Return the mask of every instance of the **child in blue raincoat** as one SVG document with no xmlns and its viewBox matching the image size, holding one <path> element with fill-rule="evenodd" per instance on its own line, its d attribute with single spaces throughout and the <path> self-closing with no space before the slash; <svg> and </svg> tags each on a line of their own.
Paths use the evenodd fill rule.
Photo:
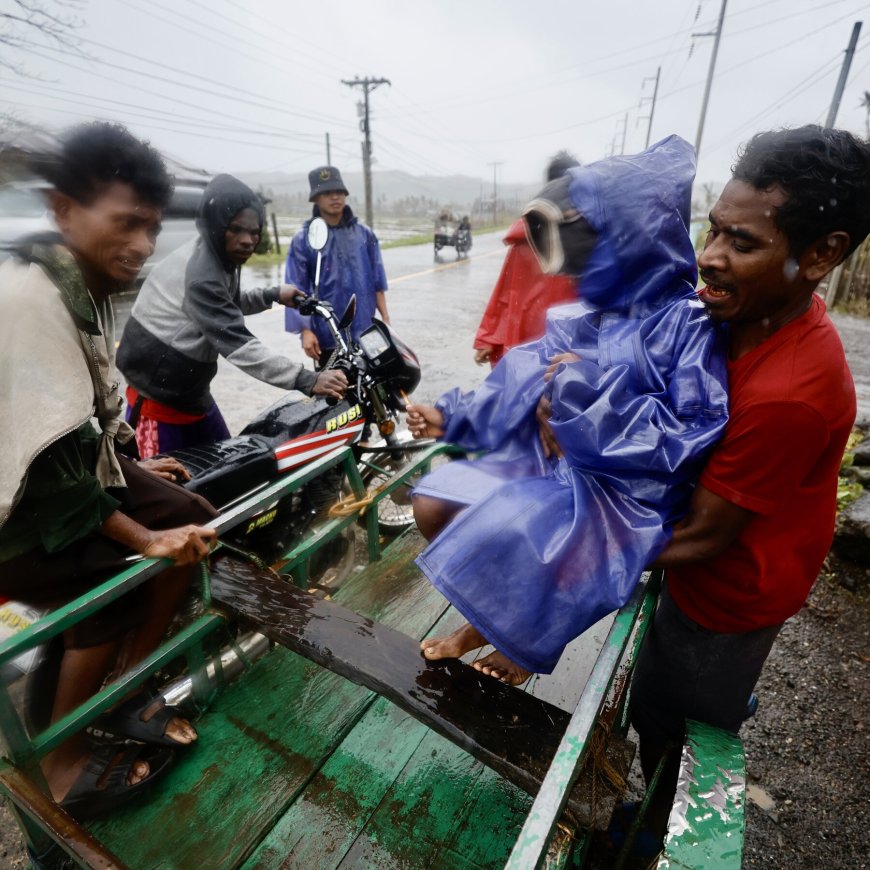
<svg viewBox="0 0 870 870">
<path fill-rule="evenodd" d="M 566 644 L 628 599 L 644 569 L 666 545 L 672 525 L 686 509 L 692 485 L 728 419 L 723 336 L 695 297 L 696 261 L 687 229 L 695 159 L 690 145 L 673 135 L 639 155 L 616 157 L 573 169 L 567 178 L 552 184 L 526 210 L 526 222 L 546 271 L 582 274 L 583 300 L 551 310 L 543 339 L 512 349 L 475 392 L 449 391 L 433 407 L 409 406 L 409 424 L 415 435 L 435 434 L 470 451 L 488 451 L 482 458 L 446 464 L 425 477 L 414 491 L 418 526 L 432 540 L 417 562 L 429 579 L 469 621 L 450 637 L 423 641 L 422 650 L 428 659 L 457 656 L 490 642 L 497 651 L 474 664 L 479 670 L 518 685 L 532 672 L 551 673 Z M 536 415 L 551 414 L 542 436 Z"/>
</svg>

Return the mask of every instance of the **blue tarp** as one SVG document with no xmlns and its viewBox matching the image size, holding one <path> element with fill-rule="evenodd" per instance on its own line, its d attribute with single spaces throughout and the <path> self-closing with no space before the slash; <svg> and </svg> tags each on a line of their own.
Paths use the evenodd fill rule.
<svg viewBox="0 0 870 870">
<path fill-rule="evenodd" d="M 473 393 L 448 392 L 437 403 L 447 418 L 445 439 L 472 451 L 491 451 L 478 460 L 449 462 L 423 479 L 415 492 L 468 505 L 422 553 L 417 562 L 431 581 L 496 648 L 529 671 L 551 672 L 567 643 L 628 599 L 644 568 L 666 545 L 673 523 L 685 512 L 693 484 L 728 417 L 723 330 L 708 319 L 694 292 L 697 277 L 694 251 L 687 232 L 695 157 L 689 144 L 671 136 L 639 155 L 613 158 L 571 170 L 570 199 L 599 235 L 581 279 L 581 301 L 551 310 L 543 339 L 512 349 Z M 533 413 L 543 393 L 551 395 L 553 429 L 565 455 L 559 460 L 544 458 Z M 542 380 L 551 355 L 570 350 L 582 360 L 560 366 L 549 385 Z"/>
</svg>

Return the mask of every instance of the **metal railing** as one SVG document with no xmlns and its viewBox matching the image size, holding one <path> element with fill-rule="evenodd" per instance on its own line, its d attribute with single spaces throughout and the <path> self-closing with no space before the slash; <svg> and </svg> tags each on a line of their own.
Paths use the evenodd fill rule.
<svg viewBox="0 0 870 870">
<path fill-rule="evenodd" d="M 46 844 L 46 835 L 84 867 L 95 849 L 93 838 L 50 799 L 37 760 L 69 738 L 170 662 L 184 656 L 193 677 L 194 697 L 204 707 L 212 693 L 207 673 L 206 638 L 227 622 L 223 614 L 212 608 L 209 574 L 203 567 L 200 594 L 205 612 L 175 633 L 153 653 L 66 716 L 37 734 L 30 734 L 6 684 L 0 683 L 0 732 L 5 742 L 4 756 L 0 762 L 0 792 L 11 800 L 30 847 Z M 144 558 L 93 589 L 42 618 L 28 628 L 0 643 L 0 667 L 26 652 L 43 645 L 167 568 L 169 560 Z M 367 492 L 352 451 L 344 446 L 268 486 L 226 511 L 210 523 L 219 536 L 301 489 L 313 479 L 336 466 L 342 466 L 352 491 L 361 501 Z M 370 562 L 381 558 L 377 504 L 417 474 L 426 472 L 436 457 L 453 449 L 440 443 L 417 451 L 415 458 L 369 495 L 369 506 L 363 514 L 369 538 L 368 555 Z M 359 513 L 325 522 L 314 530 L 282 558 L 284 573 L 296 572 L 296 582 L 305 583 L 308 563 L 313 555 L 337 537 L 347 526 L 358 521 Z M 100 866 L 123 866 L 110 861 Z"/>
</svg>

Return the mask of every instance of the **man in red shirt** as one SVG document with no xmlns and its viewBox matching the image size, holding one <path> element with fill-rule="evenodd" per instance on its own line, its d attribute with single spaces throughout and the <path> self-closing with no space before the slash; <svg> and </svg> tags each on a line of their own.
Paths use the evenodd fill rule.
<svg viewBox="0 0 870 870">
<path fill-rule="evenodd" d="M 745 716 L 747 702 L 782 623 L 801 609 L 830 546 L 834 529 L 838 469 L 856 413 L 855 390 L 839 338 L 815 289 L 821 280 L 863 241 L 870 230 L 870 145 L 845 132 L 812 126 L 758 134 L 745 147 L 710 217 L 711 228 L 699 262 L 703 300 L 711 318 L 729 325 L 729 422 L 695 489 L 690 509 L 655 564 L 666 569 L 666 583 L 632 682 L 632 721 L 639 734 L 642 766 L 648 781 L 668 744 L 681 744 L 687 718 L 736 732 Z M 674 786 L 679 762 L 674 754 L 666 771 Z M 664 827 L 665 806 L 655 822 Z"/>
</svg>

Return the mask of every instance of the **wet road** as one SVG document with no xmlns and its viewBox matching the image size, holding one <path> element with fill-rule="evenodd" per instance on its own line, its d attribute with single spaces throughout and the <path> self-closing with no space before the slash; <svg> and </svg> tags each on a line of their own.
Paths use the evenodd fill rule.
<svg viewBox="0 0 870 870">
<path fill-rule="evenodd" d="M 500 233 L 476 234 L 469 258 L 457 261 L 452 249 L 442 250 L 441 262 L 434 262 L 431 245 L 394 248 L 382 252 L 389 285 L 387 299 L 392 328 L 418 353 L 424 378 L 414 396 L 420 401 L 432 401 L 448 388 L 458 386 L 466 389 L 475 386 L 488 370 L 473 363 L 472 340 L 504 258 L 505 250 Z M 227 420 L 230 429 L 234 434 L 259 410 L 279 398 L 283 391 L 254 380 L 221 359 L 213 393 Z M 248 326 L 263 342 L 294 360 L 310 365 L 301 350 L 298 337 L 283 331 L 283 307 L 275 306 L 272 310 L 247 318 Z M 282 269 L 244 270 L 243 287 L 278 283 Z"/>
</svg>

